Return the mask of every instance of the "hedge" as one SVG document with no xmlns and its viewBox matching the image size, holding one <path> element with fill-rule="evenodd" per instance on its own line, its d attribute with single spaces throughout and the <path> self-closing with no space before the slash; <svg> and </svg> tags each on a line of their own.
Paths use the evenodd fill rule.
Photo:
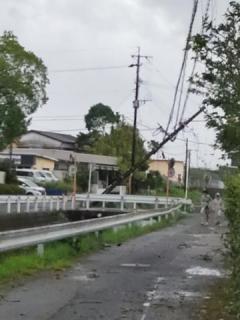
<svg viewBox="0 0 240 320">
<path fill-rule="evenodd" d="M 230 292 L 231 302 L 229 307 L 231 312 L 237 318 L 235 319 L 240 319 L 240 174 L 231 177 L 226 181 L 225 202 L 226 207 L 225 214 L 228 220 L 229 226 L 228 232 L 226 235 L 226 245 L 228 249 L 228 263 L 229 261 L 231 275 L 230 286 L 231 287 Z"/>
<path fill-rule="evenodd" d="M 0 184 L 0 195 L 14 195 L 25 194 L 25 191 L 18 186 L 19 185 L 11 184 Z"/>
</svg>

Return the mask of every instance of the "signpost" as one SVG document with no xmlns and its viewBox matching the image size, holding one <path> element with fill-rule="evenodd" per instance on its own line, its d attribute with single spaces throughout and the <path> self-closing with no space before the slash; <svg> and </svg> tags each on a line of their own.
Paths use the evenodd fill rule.
<svg viewBox="0 0 240 320">
<path fill-rule="evenodd" d="M 167 182 L 166 190 L 167 204 L 168 207 L 169 190 L 170 188 L 170 183 L 169 178 L 171 178 L 175 176 L 175 170 L 174 168 L 175 162 L 174 158 L 172 158 L 168 161 L 168 165 Z"/>
</svg>

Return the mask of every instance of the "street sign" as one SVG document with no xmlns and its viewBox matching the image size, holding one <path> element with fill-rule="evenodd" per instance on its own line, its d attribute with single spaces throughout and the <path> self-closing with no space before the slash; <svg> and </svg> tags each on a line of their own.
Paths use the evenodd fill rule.
<svg viewBox="0 0 240 320">
<path fill-rule="evenodd" d="M 74 176 L 76 173 L 77 169 L 75 165 L 70 165 L 68 170 L 69 176 Z"/>
</svg>

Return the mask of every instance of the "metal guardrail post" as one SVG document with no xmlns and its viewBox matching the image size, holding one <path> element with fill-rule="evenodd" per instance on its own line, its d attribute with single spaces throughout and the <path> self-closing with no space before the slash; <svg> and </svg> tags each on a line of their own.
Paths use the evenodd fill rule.
<svg viewBox="0 0 240 320">
<path fill-rule="evenodd" d="M 102 209 L 105 209 L 106 203 L 104 200 L 102 203 Z"/>
<path fill-rule="evenodd" d="M 11 213 L 11 200 L 10 195 L 7 199 L 7 213 Z"/>
<path fill-rule="evenodd" d="M 46 200 L 46 195 L 44 195 L 43 200 L 42 206 L 42 210 L 45 211 L 46 209 L 46 204 L 47 198 Z"/>
<path fill-rule="evenodd" d="M 50 209 L 49 207 L 50 211 L 53 211 L 53 197 L 51 197 L 50 200 Z"/>
<path fill-rule="evenodd" d="M 26 205 L 26 212 L 28 213 L 30 210 L 30 200 L 28 195 Z"/>
<path fill-rule="evenodd" d="M 59 196 L 57 196 L 56 209 L 58 212 L 60 209 L 60 200 Z"/>
<path fill-rule="evenodd" d="M 159 201 L 157 196 L 155 199 L 155 207 L 156 211 L 158 209 L 158 205 Z"/>
<path fill-rule="evenodd" d="M 75 199 L 74 195 L 72 195 L 71 200 L 71 209 L 74 210 L 75 208 Z"/>
<path fill-rule="evenodd" d="M 66 210 L 66 204 L 67 200 L 66 195 L 63 195 L 62 200 L 62 210 L 66 211 L 64 210 Z"/>
<path fill-rule="evenodd" d="M 120 209 L 122 211 L 124 211 L 124 196 L 121 196 Z"/>
<path fill-rule="evenodd" d="M 86 209 L 89 209 L 90 207 L 90 198 L 89 194 L 87 194 L 86 205 Z"/>
<path fill-rule="evenodd" d="M 17 213 L 20 213 L 21 211 L 21 201 L 20 197 L 17 197 Z"/>
<path fill-rule="evenodd" d="M 44 253 L 44 244 L 41 243 L 37 245 L 37 255 L 41 257 L 43 257 Z"/>
<path fill-rule="evenodd" d="M 135 201 L 133 204 L 133 210 L 136 211 L 137 211 L 137 203 Z"/>
<path fill-rule="evenodd" d="M 35 200 L 34 207 L 34 211 L 37 212 L 38 210 L 38 197 L 36 197 Z"/>
</svg>

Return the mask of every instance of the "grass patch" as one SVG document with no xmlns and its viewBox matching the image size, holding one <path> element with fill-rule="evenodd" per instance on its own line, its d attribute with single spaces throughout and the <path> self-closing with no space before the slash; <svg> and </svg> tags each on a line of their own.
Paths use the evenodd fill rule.
<svg viewBox="0 0 240 320">
<path fill-rule="evenodd" d="M 228 311 L 228 307 L 230 304 L 231 299 L 230 296 L 230 289 L 229 280 L 223 279 L 225 280 L 221 280 L 215 285 L 210 289 L 209 296 L 210 298 L 207 300 L 205 300 L 200 309 L 199 315 L 201 316 L 197 319 L 204 320 L 232 320 L 237 319 L 231 315 Z"/>
<path fill-rule="evenodd" d="M 60 270 L 70 266 L 80 257 L 103 248 L 107 245 L 119 244 L 128 240 L 129 239 L 155 231 L 174 224 L 186 215 L 179 213 L 173 217 L 166 218 L 161 221 L 150 225 L 142 226 L 138 224 L 134 224 L 130 227 L 128 226 L 122 227 L 116 230 L 109 229 L 99 232 L 98 236 L 94 233 L 83 235 L 79 237 L 63 240 L 45 245 L 44 257 L 38 256 L 35 248 L 30 248 L 4 253 L 0 255 L 0 283 L 2 284 L 19 279 L 25 276 L 31 275 L 39 271 L 48 270 Z"/>
</svg>

